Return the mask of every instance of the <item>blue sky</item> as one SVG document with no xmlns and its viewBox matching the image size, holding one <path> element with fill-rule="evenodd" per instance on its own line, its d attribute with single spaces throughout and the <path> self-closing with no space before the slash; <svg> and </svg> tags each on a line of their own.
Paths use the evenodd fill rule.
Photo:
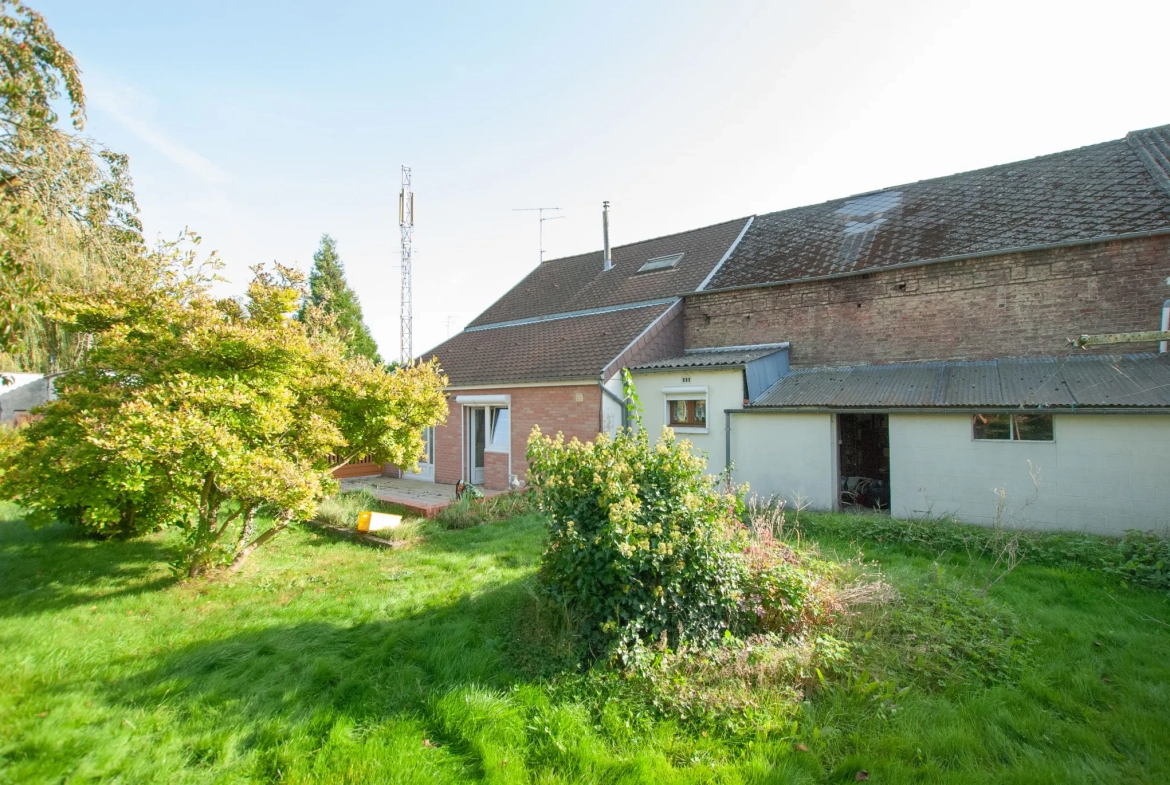
<svg viewBox="0 0 1170 785">
<path fill-rule="evenodd" d="M 189 225 L 226 259 L 232 289 L 243 289 L 248 265 L 275 260 L 308 268 L 321 232 L 333 234 L 384 356 L 395 357 L 398 345 L 398 166 L 413 167 L 416 196 L 414 344 L 418 353 L 455 332 L 538 263 L 536 217 L 513 207 L 562 206 L 564 218 L 546 224 L 546 259 L 600 248 L 600 203 L 610 199 L 615 244 L 1121 137 L 1129 130 L 1170 123 L 1164 61 L 1170 2 L 894 2 L 879 3 L 737 2 L 444 3 L 144 2 L 30 0 L 79 59 L 90 101 L 87 133 L 129 156 L 147 234 L 171 237 Z"/>
</svg>

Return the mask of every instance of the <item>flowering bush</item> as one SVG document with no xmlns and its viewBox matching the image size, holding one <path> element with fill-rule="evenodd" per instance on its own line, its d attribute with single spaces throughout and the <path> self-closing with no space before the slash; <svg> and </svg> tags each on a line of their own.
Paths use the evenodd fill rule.
<svg viewBox="0 0 1170 785">
<path fill-rule="evenodd" d="M 735 503 L 718 491 L 712 478 L 703 475 L 704 460 L 693 454 L 689 442 L 676 440 L 668 428 L 659 443 L 652 445 L 645 430 L 621 430 L 613 439 L 603 434 L 593 443 L 545 437 L 536 427 L 528 442 L 529 475 L 541 510 L 547 516 L 550 536 L 542 561 L 541 579 L 544 590 L 578 621 L 580 639 L 588 656 L 605 656 L 625 662 L 638 643 L 664 644 L 673 649 L 685 643 L 704 644 L 718 639 L 734 623 L 744 562 L 733 538 Z"/>
</svg>

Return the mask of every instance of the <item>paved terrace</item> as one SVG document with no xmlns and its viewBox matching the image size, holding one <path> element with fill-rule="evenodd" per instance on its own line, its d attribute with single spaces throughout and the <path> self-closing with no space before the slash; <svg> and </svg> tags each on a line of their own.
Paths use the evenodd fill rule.
<svg viewBox="0 0 1170 785">
<path fill-rule="evenodd" d="M 341 491 L 368 490 L 381 501 L 399 505 L 405 508 L 409 512 L 429 518 L 433 517 L 441 510 L 455 501 L 455 486 L 415 480 L 409 480 L 383 476 L 369 476 L 340 479 Z M 495 496 L 503 491 L 485 491 L 485 496 Z"/>
</svg>

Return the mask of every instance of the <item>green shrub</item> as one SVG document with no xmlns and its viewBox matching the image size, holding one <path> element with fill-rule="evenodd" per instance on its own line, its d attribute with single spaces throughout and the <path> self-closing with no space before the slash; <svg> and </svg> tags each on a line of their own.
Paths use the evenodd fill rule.
<svg viewBox="0 0 1170 785">
<path fill-rule="evenodd" d="M 687 643 L 704 645 L 718 639 L 733 623 L 744 562 L 728 533 L 736 525 L 734 501 L 718 492 L 711 478 L 703 476 L 704 461 L 692 453 L 689 442 L 677 442 L 669 429 L 656 445 L 651 445 L 645 430 L 622 430 L 613 439 L 603 434 L 594 442 L 546 438 L 535 427 L 528 443 L 529 477 L 535 487 L 540 510 L 546 514 L 550 535 L 540 571 L 542 587 L 553 600 L 563 603 L 580 626 L 579 639 L 586 656 L 608 656 L 625 662 L 638 643 L 664 643 L 673 649 Z"/>
</svg>

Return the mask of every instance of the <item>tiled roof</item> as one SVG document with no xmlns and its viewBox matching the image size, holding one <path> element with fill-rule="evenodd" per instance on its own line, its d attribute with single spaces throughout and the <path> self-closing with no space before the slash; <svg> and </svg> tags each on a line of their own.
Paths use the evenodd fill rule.
<svg viewBox="0 0 1170 785">
<path fill-rule="evenodd" d="M 743 229 L 748 219 L 742 218 L 712 226 L 612 248 L 613 270 L 603 271 L 602 251 L 547 261 L 540 265 L 489 308 L 470 323 L 470 327 L 531 318 L 552 314 L 667 298 L 696 290 L 724 256 Z M 637 272 L 648 260 L 681 253 L 682 257 L 675 267 L 641 273 Z"/>
<path fill-rule="evenodd" d="M 709 349 L 687 350 L 683 355 L 641 365 L 630 369 L 643 371 L 681 368 L 702 368 L 741 367 L 752 361 L 768 356 L 787 347 L 788 343 L 776 343 L 751 346 L 725 347 Z"/>
<path fill-rule="evenodd" d="M 424 355 L 424 359 L 436 355 L 452 386 L 542 381 L 590 377 L 594 378 L 657 318 L 669 309 L 671 305 L 656 305 L 498 328 L 461 332 Z"/>
<path fill-rule="evenodd" d="M 806 369 L 789 372 L 752 404 L 756 407 L 873 408 L 886 409 L 913 408 L 1007 408 L 1011 407 L 1067 409 L 1082 408 L 1170 408 L 1170 354 L 1155 354 L 1112 356 L 1076 354 L 1065 357 L 1007 359 L 973 362 L 950 362 Z"/>
<path fill-rule="evenodd" d="M 1170 228 L 1170 125 L 1133 133 L 1122 139 L 1018 162 L 890 188 L 883 191 L 758 216 L 707 289 L 782 282 L 960 256 Z"/>
</svg>

